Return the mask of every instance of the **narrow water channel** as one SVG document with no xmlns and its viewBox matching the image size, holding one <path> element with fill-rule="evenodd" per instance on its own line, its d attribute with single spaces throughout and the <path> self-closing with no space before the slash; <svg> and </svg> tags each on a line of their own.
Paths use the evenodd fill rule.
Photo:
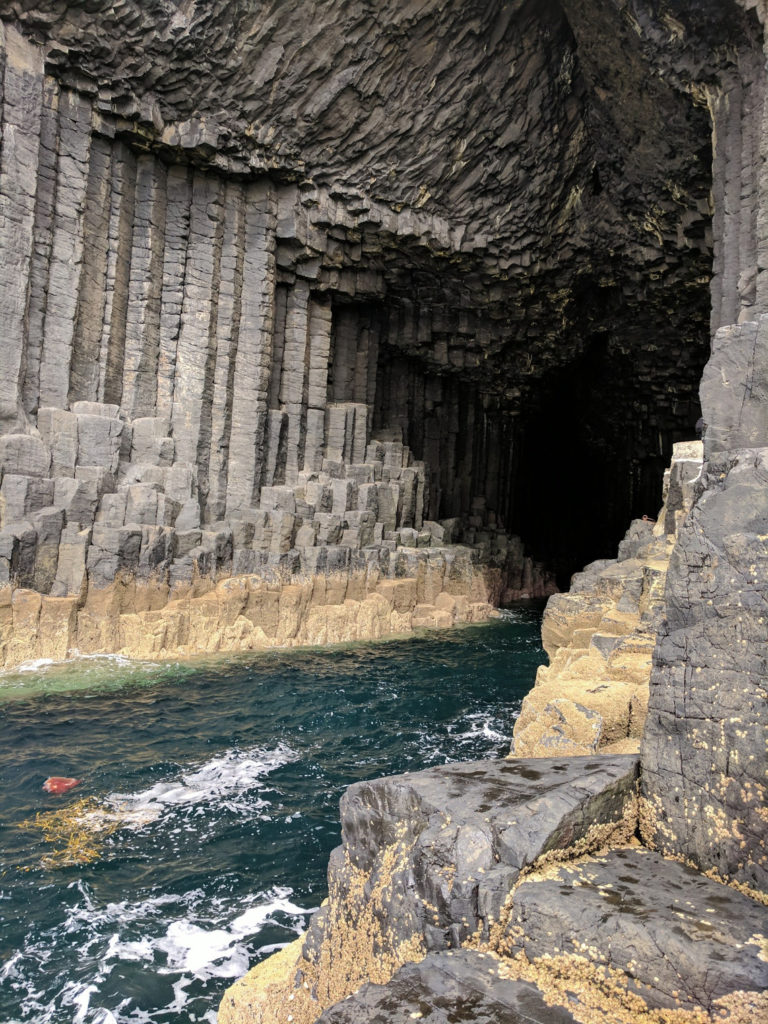
<svg viewBox="0 0 768 1024">
<path fill-rule="evenodd" d="M 88 659 L 66 666 L 39 666 L 0 679 L 0 1020 L 4 1024 L 213 1024 L 223 990 L 253 962 L 292 939 L 306 927 L 307 915 L 324 899 L 327 856 L 339 840 L 338 799 L 345 786 L 357 780 L 448 762 L 505 754 L 516 714 L 543 657 L 539 642 L 540 616 L 535 610 L 516 610 L 489 624 L 403 640 L 312 651 L 278 652 L 183 665 L 132 664 L 118 659 Z M 110 835 L 96 860 L 81 866 L 51 867 L 46 858 L 53 850 L 38 831 L 18 824 L 86 797 L 130 815 L 133 824 Z M 75 776 L 83 782 L 65 796 L 48 795 L 40 787 L 49 775 Z"/>
</svg>

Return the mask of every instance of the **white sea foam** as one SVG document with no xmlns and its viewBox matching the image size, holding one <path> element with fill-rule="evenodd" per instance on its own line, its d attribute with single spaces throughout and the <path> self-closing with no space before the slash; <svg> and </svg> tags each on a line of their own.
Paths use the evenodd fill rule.
<svg viewBox="0 0 768 1024">
<path fill-rule="evenodd" d="M 469 726 L 461 731 L 452 732 L 452 739 L 463 744 L 477 742 L 479 738 L 495 744 L 505 742 L 510 738 L 511 728 L 509 732 L 501 732 L 502 724 L 497 718 L 490 716 L 485 712 L 478 712 L 466 715 L 461 723 Z"/>
<path fill-rule="evenodd" d="M 65 1011 L 74 1024 L 148 1024 L 184 1013 L 184 1020 L 215 1023 L 215 1012 L 207 1011 L 196 1017 L 191 1006 L 195 998 L 187 991 L 194 982 L 234 979 L 247 971 L 254 942 L 265 927 L 276 926 L 299 936 L 305 927 L 306 915 L 316 908 L 304 908 L 291 901 L 292 889 L 281 886 L 245 897 L 210 897 L 200 888 L 180 894 L 157 893 L 142 900 L 97 904 L 88 886 L 78 881 L 68 887 L 80 895 L 75 905 L 69 908 L 66 919 L 56 932 L 32 938 L 0 968 L 0 980 L 20 993 L 18 1011 L 24 1019 L 41 1024 L 52 1024 Z M 100 1005 L 100 990 L 114 969 L 127 962 L 136 963 L 157 974 L 167 976 L 172 994 L 167 1004 L 148 1013 L 133 1006 L 129 998 L 111 1010 Z M 87 979 L 63 979 L 54 1006 L 35 987 L 34 980 L 43 962 L 57 963 L 57 943 L 77 944 L 80 962 L 93 964 Z"/>
<path fill-rule="evenodd" d="M 259 933 L 268 926 L 297 936 L 304 930 L 308 910 L 291 901 L 292 889 L 280 886 L 248 897 L 229 897 L 224 889 L 215 896 L 198 887 L 182 893 L 152 892 L 139 899 L 103 903 L 84 879 L 69 882 L 65 919 L 54 929 L 33 936 L 0 967 L 0 983 L 18 996 L 18 1012 L 23 1020 L 43 1024 L 61 1020 L 62 1011 L 73 1024 L 154 1024 L 156 1020 L 178 1019 L 215 1024 L 215 1012 L 198 1006 L 199 984 L 216 978 L 228 981 L 245 973 Z M 269 773 L 298 758 L 298 753 L 283 743 L 271 748 L 230 749 L 205 762 L 191 765 L 175 777 L 134 793 L 113 794 L 100 814 L 113 814 L 137 828 L 165 815 L 181 815 L 181 826 L 201 835 L 222 807 L 240 814 L 261 815 L 268 806 Z M 127 998 L 119 1007 L 103 1005 L 100 994 L 116 971 L 131 962 L 136 969 L 167 977 L 167 1003 L 147 1014 Z M 63 944 L 76 947 L 83 972 L 78 976 L 63 976 L 54 1002 L 35 985 L 41 968 L 57 971 Z M 180 829 L 173 824 L 165 829 L 172 834 Z"/>
<path fill-rule="evenodd" d="M 42 658 L 21 663 L 11 670 L 7 670 L 4 674 L 28 673 L 39 672 L 50 666 L 61 663 L 49 658 Z"/>
<path fill-rule="evenodd" d="M 122 668 L 139 668 L 151 671 L 160 667 L 159 663 L 133 660 L 119 654 L 81 654 L 76 650 L 71 650 L 67 659 L 40 658 L 24 662 L 0 674 L 1 675 L 13 675 L 19 673 L 38 673 L 43 672 L 50 668 L 64 666 L 71 667 L 87 663 L 110 665 Z"/>
<path fill-rule="evenodd" d="M 159 783 L 136 793 L 113 793 L 107 799 L 108 805 L 134 827 L 139 827 L 162 816 L 170 808 L 186 808 L 210 802 L 235 813 L 252 813 L 267 806 L 268 802 L 254 795 L 254 791 L 265 788 L 264 778 L 276 769 L 297 759 L 298 754 L 282 742 L 274 749 L 251 748 L 246 750 L 230 750 L 175 779 Z"/>
</svg>

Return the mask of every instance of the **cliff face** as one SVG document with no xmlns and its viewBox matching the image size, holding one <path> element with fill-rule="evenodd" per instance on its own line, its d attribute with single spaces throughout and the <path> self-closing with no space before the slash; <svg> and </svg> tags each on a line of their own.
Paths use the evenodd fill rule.
<svg viewBox="0 0 768 1024">
<path fill-rule="evenodd" d="M 768 309 L 764 0 L 499 0 L 377 4 L 130 0 L 112 4 L 15 0 L 2 10 L 0 205 L 0 472 L 0 622 L 5 663 L 42 652 L 37 643 L 132 651 L 149 635 L 151 653 L 195 647 L 203 634 L 219 647 L 341 638 L 353 628 L 368 635 L 482 616 L 490 599 L 551 591 L 551 577 L 521 546 L 561 574 L 612 551 L 631 516 L 653 509 L 673 441 L 689 438 L 700 409 L 695 389 L 715 338 L 703 379 L 704 464 L 648 624 L 657 633 L 641 759 L 641 828 L 645 843 L 765 894 L 765 628 Z M 531 927 L 517 935 L 503 892 L 529 858 L 518 832 L 501 837 L 486 799 L 450 849 L 437 834 L 423 893 L 455 900 L 417 935 L 394 936 L 392 971 L 405 958 L 465 941 L 464 918 L 490 943 L 490 917 L 480 913 L 475 862 L 496 872 L 489 904 L 509 928 L 491 951 L 534 951 L 550 912 L 521 886 L 518 908 Z M 408 781 L 409 804 L 391 803 L 406 824 L 418 801 Z M 399 828 L 386 814 L 379 863 Z M 440 885 L 464 857 L 459 891 Z M 632 870 L 644 879 L 663 861 L 655 855 Z M 329 946 L 303 949 L 306 963 L 322 963 Z M 599 898 L 610 875 L 585 869 Z M 355 880 L 335 864 L 340 893 Z M 712 1011 L 709 990 L 691 1005 Z M 605 825 L 633 816 L 622 806 Z M 653 992 L 654 1007 L 675 995 Z"/>
<path fill-rule="evenodd" d="M 343 619 L 377 619 L 374 632 L 476 617 L 487 599 L 547 593 L 552 581 L 508 533 L 518 530 L 528 548 L 561 570 L 612 550 L 631 513 L 652 509 L 669 444 L 689 432 L 699 410 L 694 390 L 707 352 L 708 269 L 715 354 L 705 377 L 706 490 L 673 558 L 665 639 L 658 649 L 658 716 L 680 715 L 666 700 L 691 628 L 708 632 L 701 671 L 740 672 L 740 662 L 720 664 L 722 605 L 739 582 L 758 596 L 733 607 L 746 659 L 760 636 L 761 444 L 765 443 L 761 312 L 766 308 L 763 3 L 573 1 L 306 5 L 172 2 L 96 4 L 17 0 L 3 9 L 0 264 L 0 577 L 5 661 L 68 648 L 138 650 L 132 634 L 153 634 L 147 653 L 195 645 L 195 622 L 225 646 L 281 642 L 259 588 L 328 574 L 358 581 L 283 604 L 337 608 L 312 637 L 337 636 Z M 724 804 L 753 801 L 738 779 L 746 752 L 715 767 Z M 732 485 L 755 515 L 720 528 Z M 249 575 L 246 597 L 212 590 L 217 579 Z M 688 577 L 703 566 L 715 574 L 698 594 Z M 380 583 L 412 579 L 408 599 Z"/>
<path fill-rule="evenodd" d="M 418 540 L 424 521 L 463 520 L 447 537 L 494 546 L 501 524 L 556 570 L 576 568 L 650 504 L 671 442 L 686 434 L 699 413 L 694 390 L 706 354 L 705 294 L 711 247 L 708 95 L 744 78 L 733 55 L 756 28 L 737 8 L 691 28 L 665 11 L 579 4 L 324 5 L 318 6 L 166 3 L 109 5 L 14 3 L 4 12 L 3 139 L 0 188 L 5 204 L 0 299 L 6 331 L 2 368 L 5 577 L 54 595 L 79 594 L 84 578 L 103 586 L 116 572 L 186 579 L 191 571 L 346 570 L 360 548 L 433 544 L 435 533 Z M 511 570 L 513 592 L 542 591 L 546 584 L 518 558 Z M 753 301 L 749 282 L 728 270 L 727 303 Z M 573 455 L 557 473 L 541 472 L 567 434 Z M 576 516 L 561 513 L 577 486 L 582 507 Z"/>
</svg>

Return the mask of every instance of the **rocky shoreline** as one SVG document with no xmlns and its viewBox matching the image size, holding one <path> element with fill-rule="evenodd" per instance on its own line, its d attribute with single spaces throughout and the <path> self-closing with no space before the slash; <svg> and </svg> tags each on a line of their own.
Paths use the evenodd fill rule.
<svg viewBox="0 0 768 1024">
<path fill-rule="evenodd" d="M 448 768 L 352 787 L 343 803 L 344 844 L 331 861 L 329 900 L 300 946 L 264 966 L 223 999 L 222 1023 L 401 1020 L 682 1024 L 766 1021 L 768 648 L 768 89 L 766 71 L 768 0 L 585 0 L 453 2 L 305 3 L 14 0 L 0 11 L 0 643 L 1 665 L 94 652 L 150 657 L 361 638 L 482 618 L 503 598 L 552 594 L 554 576 L 589 560 L 652 500 L 670 450 L 704 414 L 703 456 L 678 458 L 660 523 L 633 525 L 615 562 L 592 563 L 548 609 L 543 638 L 550 656 L 515 730 L 515 760 Z"/>
<path fill-rule="evenodd" d="M 219 1024 L 356 1024 L 425 1018 L 431 1022 L 484 1021 L 597 1024 L 705 1024 L 718 1020 L 755 1024 L 768 1018 L 768 911 L 766 905 L 675 860 L 662 857 L 638 842 L 638 758 L 628 755 L 520 759 L 459 764 L 352 786 L 342 800 L 342 845 L 330 858 L 328 903 L 316 914 L 307 935 L 256 967 L 227 991 L 219 1008 Z"/>
<path fill-rule="evenodd" d="M 495 615 L 502 575 L 479 565 L 471 549 L 457 547 L 424 551 L 402 549 L 400 562 L 412 571 L 407 575 L 385 576 L 377 565 L 347 573 L 297 577 L 260 574 L 198 578 L 171 589 L 165 581 L 140 582 L 131 577 L 118 577 L 112 585 L 87 590 L 85 598 L 47 596 L 26 588 L 0 588 L 0 667 L 6 670 L 41 659 L 60 661 L 83 655 L 116 654 L 131 658 L 163 660 L 226 652 L 242 652 L 377 639 L 408 634 L 415 630 L 481 622 Z"/>
<path fill-rule="evenodd" d="M 330 856 L 328 901 L 314 916 L 306 935 L 254 968 L 226 992 L 219 1011 L 219 1024 L 399 1024 L 422 1018 L 436 1024 L 476 1021 L 510 1024 L 761 1024 L 768 1019 L 768 894 L 733 871 L 718 872 L 711 857 L 687 855 L 658 818 L 659 803 L 638 748 L 646 729 L 656 638 L 668 621 L 666 574 L 680 570 L 674 555 L 705 493 L 706 473 L 701 442 L 676 444 L 658 519 L 633 522 L 615 560 L 596 563 L 574 578 L 571 592 L 550 597 L 541 630 L 551 665 L 541 668 L 515 725 L 512 753 L 506 760 L 458 764 L 351 786 L 341 801 L 342 845 Z M 747 790 L 742 809 L 728 822 L 710 806 L 709 817 L 722 823 L 717 842 L 740 837 L 754 805 Z M 717 404 L 725 410 L 727 399 L 711 406 L 711 423 L 719 423 Z"/>
<path fill-rule="evenodd" d="M 701 441 L 675 443 L 669 469 L 665 473 L 661 509 L 657 517 L 634 520 L 620 546 L 616 558 L 596 561 L 572 578 L 570 589 L 549 599 L 542 622 L 542 642 L 550 663 L 538 670 L 535 685 L 526 697 L 514 727 L 512 750 L 517 757 L 639 752 L 648 706 L 652 660 L 657 631 L 663 617 L 666 576 L 680 525 L 692 507 L 696 485 L 702 473 L 703 447 Z"/>
</svg>

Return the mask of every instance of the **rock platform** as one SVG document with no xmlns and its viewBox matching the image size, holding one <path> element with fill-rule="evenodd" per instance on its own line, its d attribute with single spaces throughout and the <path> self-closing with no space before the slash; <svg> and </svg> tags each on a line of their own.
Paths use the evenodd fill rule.
<svg viewBox="0 0 768 1024">
<path fill-rule="evenodd" d="M 382 986 L 366 985 L 353 995 L 332 1007 L 318 1018 L 317 1024 L 370 1024 L 385 1021 L 389 1024 L 409 1024 L 417 1019 L 427 1024 L 568 1024 L 575 1024 L 576 1020 L 567 1009 L 548 1005 L 539 989 L 531 982 L 511 980 L 503 976 L 503 966 L 493 956 L 470 950 L 458 950 L 428 956 L 418 964 L 407 964 L 397 972 L 389 983 Z"/>
<path fill-rule="evenodd" d="M 566 850 L 584 852 L 611 842 L 625 842 L 636 829 L 637 757 L 617 756 L 591 759 L 501 760 L 457 764 L 352 785 L 342 799 L 342 846 L 332 853 L 329 868 L 329 900 L 313 917 L 307 935 L 276 973 L 259 965 L 224 994 L 219 1017 L 220 1024 L 271 1023 L 286 1020 L 286 1005 L 296 1024 L 310 1024 L 325 1010 L 369 982 L 385 984 L 404 963 L 422 960 L 428 953 L 460 948 L 465 942 L 490 943 L 503 931 L 506 899 L 523 871 L 542 857 L 556 859 Z"/>
<path fill-rule="evenodd" d="M 220 1024 L 390 1024 L 421 1019 L 438 1024 L 571 1024 L 704 1024 L 717 1020 L 765 1024 L 768 1018 L 768 908 L 745 894 L 639 845 L 637 838 L 638 757 L 601 755 L 590 758 L 517 759 L 456 764 L 352 785 L 341 800 L 342 844 L 330 857 L 328 901 L 314 916 L 306 935 L 273 959 L 258 966 L 226 992 L 219 1014 Z"/>
<path fill-rule="evenodd" d="M 514 893 L 509 924 L 518 937 L 516 941 L 531 961 L 556 954 L 573 957 L 611 972 L 619 972 L 628 991 L 637 993 L 650 1008 L 699 1009 L 713 1013 L 717 1000 L 734 992 L 764 992 L 768 987 L 768 909 L 742 893 L 706 877 L 687 866 L 641 847 L 614 850 L 605 856 L 559 866 L 552 879 L 522 882 Z"/>
</svg>

